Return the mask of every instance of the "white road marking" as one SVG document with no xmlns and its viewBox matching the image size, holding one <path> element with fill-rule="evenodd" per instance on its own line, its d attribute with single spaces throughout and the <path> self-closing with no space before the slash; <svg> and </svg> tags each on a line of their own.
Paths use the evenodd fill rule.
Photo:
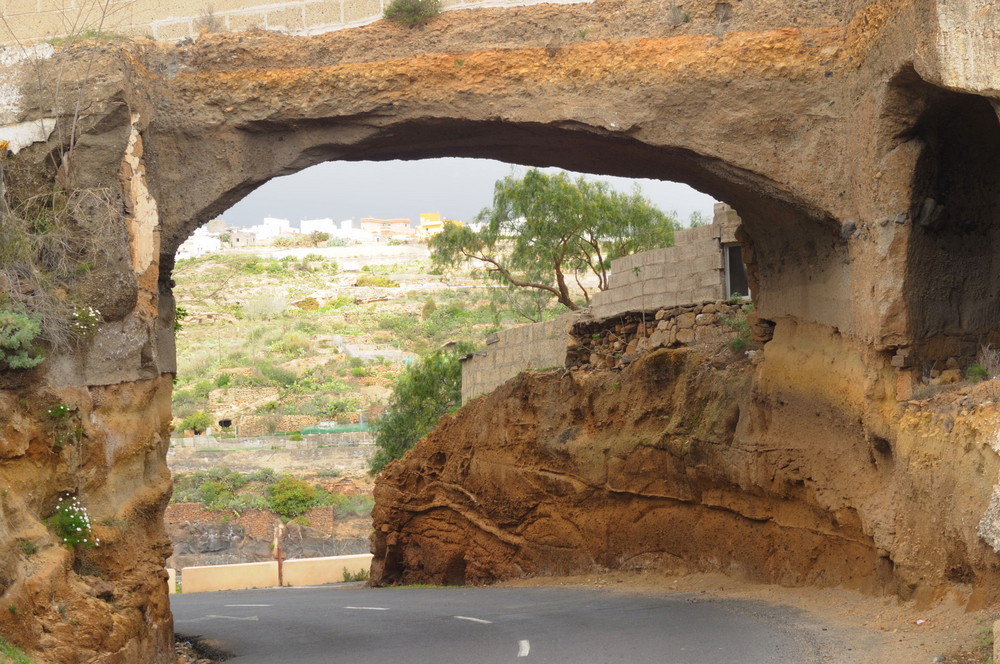
<svg viewBox="0 0 1000 664">
<path fill-rule="evenodd" d="M 454 616 L 455 619 L 469 621 L 484 624 L 492 624 L 492 621 L 472 617 L 460 616 Z"/>
<path fill-rule="evenodd" d="M 530 649 L 530 644 L 528 640 L 520 640 L 519 643 L 518 657 L 525 657 L 529 655 Z"/>
<path fill-rule="evenodd" d="M 228 608 L 237 607 L 270 607 L 273 605 L 267 604 L 229 604 L 224 606 Z"/>
<path fill-rule="evenodd" d="M 218 619 L 242 621 L 260 621 L 257 616 L 242 617 L 218 615 L 207 615 L 200 618 L 181 620 L 175 620 L 175 622 L 198 622 L 208 620 Z"/>
<path fill-rule="evenodd" d="M 344 609 L 351 610 L 366 610 L 381 611 L 385 611 L 389 610 L 388 608 L 378 607 L 365 607 L 349 606 L 345 606 Z"/>
</svg>

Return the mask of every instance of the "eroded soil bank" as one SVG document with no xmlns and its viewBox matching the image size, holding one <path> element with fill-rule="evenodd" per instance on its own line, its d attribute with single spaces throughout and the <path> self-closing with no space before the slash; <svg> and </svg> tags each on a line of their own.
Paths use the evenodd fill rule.
<svg viewBox="0 0 1000 664">
<path fill-rule="evenodd" d="M 402 460 L 389 467 L 376 484 L 373 580 L 377 583 L 487 583 L 520 578 L 624 569 L 670 572 L 719 572 L 738 579 L 794 586 L 843 587 L 874 595 L 894 595 L 927 607 L 947 597 L 974 610 L 997 600 L 997 553 L 976 534 L 998 477 L 998 459 L 990 444 L 1000 419 L 991 383 L 955 389 L 925 401 L 896 401 L 896 375 L 886 355 L 871 351 L 826 327 L 780 320 L 773 340 L 751 361 L 722 348 L 661 349 L 644 355 L 622 370 L 525 373 L 445 419 Z"/>
</svg>

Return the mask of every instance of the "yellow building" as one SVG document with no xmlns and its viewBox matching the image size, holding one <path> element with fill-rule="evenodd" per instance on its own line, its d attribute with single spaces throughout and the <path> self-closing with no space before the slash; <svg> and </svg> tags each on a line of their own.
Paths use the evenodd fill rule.
<svg viewBox="0 0 1000 664">
<path fill-rule="evenodd" d="M 420 223 L 417 229 L 418 237 L 425 240 L 432 236 L 442 232 L 446 223 L 452 223 L 462 225 L 465 223 L 457 221 L 445 219 L 438 213 L 421 213 L 419 216 Z"/>
</svg>

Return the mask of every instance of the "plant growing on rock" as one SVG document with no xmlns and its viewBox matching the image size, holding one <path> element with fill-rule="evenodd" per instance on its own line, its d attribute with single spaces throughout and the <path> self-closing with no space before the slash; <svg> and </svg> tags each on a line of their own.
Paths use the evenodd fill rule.
<svg viewBox="0 0 1000 664">
<path fill-rule="evenodd" d="M 405 26 L 412 27 L 425 23 L 439 14 L 441 10 L 440 0 L 394 0 L 384 11 L 385 18 Z"/>
<path fill-rule="evenodd" d="M 4 365 L 9 369 L 27 369 L 36 366 L 42 362 L 44 357 L 36 346 L 41 330 L 41 323 L 37 316 L 25 314 L 10 310 L 0 310 L 0 365 Z"/>
<path fill-rule="evenodd" d="M 70 494 L 64 494 L 57 502 L 55 514 L 48 520 L 48 524 L 61 539 L 63 544 L 68 548 L 83 547 L 98 547 L 101 541 L 93 533 L 89 516 L 86 508 L 79 503 L 78 499 Z"/>
</svg>

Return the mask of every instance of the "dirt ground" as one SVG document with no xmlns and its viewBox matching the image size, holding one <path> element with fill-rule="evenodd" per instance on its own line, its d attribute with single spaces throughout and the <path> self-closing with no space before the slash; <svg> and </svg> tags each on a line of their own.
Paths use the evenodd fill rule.
<svg viewBox="0 0 1000 664">
<path fill-rule="evenodd" d="M 706 599 L 732 599 L 761 601 L 795 608 L 802 612 L 802 623 L 793 628 L 804 631 L 811 642 L 816 643 L 829 664 L 914 664 L 938 662 L 953 664 L 983 664 L 992 660 L 991 629 L 994 620 L 1000 617 L 1000 606 L 974 612 L 965 611 L 965 598 L 956 594 L 930 609 L 918 610 L 914 602 L 903 602 L 894 597 L 871 597 L 846 589 L 792 588 L 743 582 L 717 574 L 696 574 L 681 576 L 669 576 L 653 573 L 608 572 L 578 576 L 514 580 L 499 585 L 510 587 L 537 586 L 567 586 L 594 587 L 623 593 L 667 595 L 704 595 Z"/>
</svg>

